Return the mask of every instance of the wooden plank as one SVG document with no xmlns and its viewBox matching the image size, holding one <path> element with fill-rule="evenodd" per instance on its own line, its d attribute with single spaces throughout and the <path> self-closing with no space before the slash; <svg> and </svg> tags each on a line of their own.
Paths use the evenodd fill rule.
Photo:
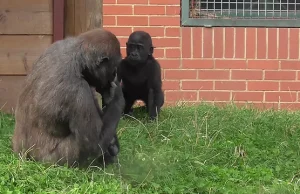
<svg viewBox="0 0 300 194">
<path fill-rule="evenodd" d="M 65 37 L 68 36 L 75 36 L 83 32 L 85 32 L 89 30 L 97 28 L 101 28 L 103 24 L 102 17 L 103 9 L 103 0 L 66 0 L 65 15 Z"/>
<path fill-rule="evenodd" d="M 41 11 L 48 12 L 52 12 L 52 1 L 54 0 L 1 0 L 0 3 L 0 10 L 4 11 L 5 10 L 10 12 L 13 11 L 38 11 L 43 12 Z"/>
<path fill-rule="evenodd" d="M 24 82 L 25 76 L 0 76 L 0 106 L 1 112 L 12 113 L 14 112 L 17 100 L 21 89 Z"/>
<path fill-rule="evenodd" d="M 37 59 L 41 54 L 52 42 L 52 36 L 48 35 L 42 36 L 32 35 L 28 36 L 24 35 L 2 35 L 0 38 L 0 75 L 25 75 L 31 71 L 33 61 Z"/>
<path fill-rule="evenodd" d="M 64 8 L 65 16 L 65 22 L 64 35 L 65 37 L 70 36 L 76 35 L 75 34 L 75 0 L 66 0 L 65 3 L 65 10 Z"/>
<path fill-rule="evenodd" d="M 52 12 L 10 12 L 4 11 L 6 12 L 0 12 L 0 34 L 49 34 L 47 35 L 53 34 L 53 22 L 52 24 L 53 19 L 52 16 L 53 16 Z"/>
<path fill-rule="evenodd" d="M 53 0 L 53 35 L 53 42 L 57 41 L 58 40 L 62 40 L 64 37 L 64 10 L 65 2 L 61 0 Z"/>
</svg>

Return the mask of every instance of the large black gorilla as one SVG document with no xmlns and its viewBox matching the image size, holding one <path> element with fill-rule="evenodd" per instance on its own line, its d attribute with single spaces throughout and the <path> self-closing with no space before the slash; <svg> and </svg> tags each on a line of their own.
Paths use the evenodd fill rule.
<svg viewBox="0 0 300 194">
<path fill-rule="evenodd" d="M 28 158 L 48 163 L 66 164 L 69 166 L 75 163 L 83 164 L 91 158 L 98 158 L 102 156 L 116 155 L 118 151 L 115 150 L 116 146 L 119 150 L 119 144 L 115 145 L 117 140 L 116 131 L 125 104 L 121 88 L 119 84 L 115 79 L 117 66 L 121 60 L 120 44 L 115 35 L 110 32 L 103 29 L 96 29 L 84 33 L 76 37 L 70 37 L 56 42 L 49 47 L 36 61 L 33 66 L 32 72 L 28 75 L 24 86 L 18 100 L 15 115 L 16 122 L 14 133 L 12 140 L 14 152 L 24 155 Z M 99 108 L 95 99 L 93 87 L 97 89 L 105 99 L 107 105 L 103 111 Z"/>
<path fill-rule="evenodd" d="M 141 100 L 145 102 L 150 118 L 151 119 L 155 119 L 160 110 L 164 103 L 164 94 L 162 90 L 161 69 L 160 65 L 156 59 L 152 56 L 154 49 L 152 43 L 152 39 L 150 35 L 146 32 L 142 31 L 135 31 L 130 35 L 127 43 L 126 44 L 126 56 L 118 67 L 117 74 L 118 80 L 122 82 L 122 89 L 125 100 L 125 105 L 124 114 L 132 114 L 133 109 L 131 108 L 136 100 Z"/>
</svg>

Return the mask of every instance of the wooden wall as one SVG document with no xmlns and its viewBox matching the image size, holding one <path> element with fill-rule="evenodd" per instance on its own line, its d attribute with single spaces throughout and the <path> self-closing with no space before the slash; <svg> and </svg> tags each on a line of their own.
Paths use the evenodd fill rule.
<svg viewBox="0 0 300 194">
<path fill-rule="evenodd" d="M 6 112 L 12 112 L 16 102 L 19 91 L 22 86 L 23 81 L 26 75 L 31 69 L 33 61 L 52 43 L 53 33 L 53 10 L 52 6 L 53 0 L 0 0 L 0 110 Z"/>
</svg>

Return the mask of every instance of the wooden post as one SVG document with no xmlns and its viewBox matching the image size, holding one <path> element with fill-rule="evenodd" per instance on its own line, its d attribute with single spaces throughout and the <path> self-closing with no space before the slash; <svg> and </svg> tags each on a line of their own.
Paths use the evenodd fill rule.
<svg viewBox="0 0 300 194">
<path fill-rule="evenodd" d="M 83 32 L 85 32 L 89 30 L 97 28 L 101 28 L 103 24 L 102 20 L 103 6 L 103 0 L 66 0 L 65 5 L 65 37 L 70 36 L 75 36 Z"/>
<path fill-rule="evenodd" d="M 64 1 L 62 0 L 53 0 L 53 42 L 60 40 L 64 38 Z"/>
</svg>

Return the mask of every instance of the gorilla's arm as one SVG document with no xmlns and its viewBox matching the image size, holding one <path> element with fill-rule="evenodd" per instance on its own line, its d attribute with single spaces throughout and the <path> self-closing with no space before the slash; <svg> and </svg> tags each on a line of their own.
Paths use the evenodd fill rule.
<svg viewBox="0 0 300 194">
<path fill-rule="evenodd" d="M 103 125 L 102 130 L 100 135 L 103 143 L 102 142 L 102 147 L 107 148 L 112 140 L 111 135 L 115 136 L 117 127 L 123 111 L 125 105 L 125 101 L 123 96 L 122 89 L 118 81 L 115 80 L 114 84 L 112 84 L 112 89 L 114 90 L 111 94 L 114 96 L 111 96 L 112 100 L 106 106 L 103 111 Z"/>
<path fill-rule="evenodd" d="M 153 74 L 148 81 L 149 81 L 148 86 L 149 89 L 148 98 L 149 114 L 152 119 L 156 117 L 160 110 L 160 108 L 163 104 L 164 102 L 164 98 L 163 93 L 161 89 L 162 85 L 161 76 L 161 71 L 159 63 L 154 59 L 153 58 L 150 62 L 152 67 L 153 67 Z"/>
<path fill-rule="evenodd" d="M 89 85 L 83 82 L 78 88 L 75 101 L 73 109 L 73 113 L 69 121 L 69 127 L 80 147 L 83 150 L 91 154 L 101 154 L 102 152 L 99 146 L 105 151 L 109 144 L 110 140 L 112 140 L 116 132 L 114 127 L 107 130 L 103 130 L 104 124 L 104 118 L 102 121 L 94 101 L 94 97 Z M 105 139 L 101 140 L 100 134 L 104 134 Z M 108 145 L 104 148 L 103 145 Z"/>
</svg>

